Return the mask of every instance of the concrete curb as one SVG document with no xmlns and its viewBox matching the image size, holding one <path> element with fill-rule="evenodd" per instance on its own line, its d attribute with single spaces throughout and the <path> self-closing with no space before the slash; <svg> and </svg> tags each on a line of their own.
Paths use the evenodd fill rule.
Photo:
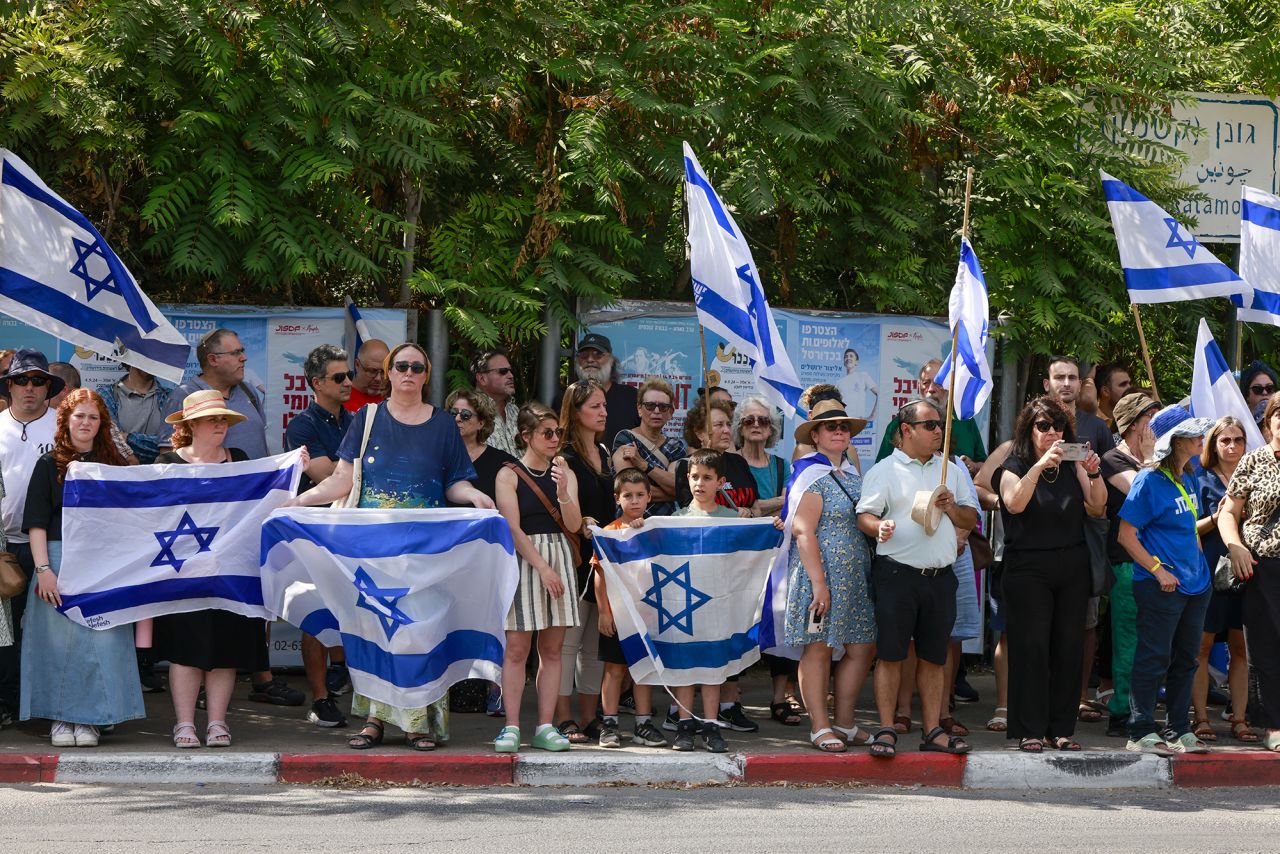
<svg viewBox="0 0 1280 854">
<path fill-rule="evenodd" d="M 1125 788 L 1168 788 L 1171 784 L 1169 758 L 1133 753 L 1115 753 L 1033 754 L 1002 752 L 969 754 L 964 768 L 963 787 L 969 789 L 1098 789 Z"/>
<path fill-rule="evenodd" d="M 83 751 L 63 754 L 56 758 L 55 782 L 61 783 L 182 784 L 208 783 L 273 784 L 278 782 L 278 755 L 271 753 L 219 753 L 201 750 L 198 754 L 182 752 L 172 753 L 94 753 Z"/>
<path fill-rule="evenodd" d="M 743 779 L 743 757 L 732 754 L 695 754 L 679 753 L 628 755 L 619 752 L 605 755 L 584 752 L 576 754 L 568 752 L 520 756 L 514 765 L 514 782 L 523 785 L 586 785 L 618 782 L 641 785 L 655 783 L 687 783 L 696 784 L 737 782 Z"/>
<path fill-rule="evenodd" d="M 516 756 L 491 754 L 449 755 L 398 755 L 362 754 L 353 752 L 348 754 L 313 755 L 309 754 L 283 754 L 279 756 L 278 781 L 282 783 L 311 783 L 344 775 L 355 775 L 365 779 L 399 783 L 431 783 L 479 786 L 512 784 Z"/>
</svg>

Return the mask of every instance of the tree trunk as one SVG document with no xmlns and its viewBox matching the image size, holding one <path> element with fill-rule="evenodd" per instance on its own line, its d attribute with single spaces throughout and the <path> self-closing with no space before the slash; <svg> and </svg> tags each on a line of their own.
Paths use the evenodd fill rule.
<svg viewBox="0 0 1280 854">
<path fill-rule="evenodd" d="M 418 224 L 423 193 L 422 183 L 413 180 L 407 175 L 401 175 L 401 188 L 405 201 L 405 227 L 402 247 L 404 253 L 399 284 L 398 305 L 406 306 L 410 304 L 410 290 L 409 281 L 414 269 L 414 265 Z"/>
</svg>

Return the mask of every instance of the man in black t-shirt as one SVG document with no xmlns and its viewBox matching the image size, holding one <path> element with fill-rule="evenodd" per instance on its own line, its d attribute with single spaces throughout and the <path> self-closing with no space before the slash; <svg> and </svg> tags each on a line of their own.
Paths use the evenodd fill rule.
<svg viewBox="0 0 1280 854">
<path fill-rule="evenodd" d="M 611 342 L 606 336 L 590 332 L 580 340 L 575 353 L 573 371 L 577 381 L 592 379 L 601 384 L 605 391 L 607 413 L 605 429 L 601 442 L 608 448 L 612 447 L 614 438 L 619 431 L 636 427 L 640 424 L 637 391 L 635 387 L 616 381 L 616 361 L 613 355 Z M 561 389 L 553 402 L 553 409 L 559 414 L 564 395 Z"/>
</svg>

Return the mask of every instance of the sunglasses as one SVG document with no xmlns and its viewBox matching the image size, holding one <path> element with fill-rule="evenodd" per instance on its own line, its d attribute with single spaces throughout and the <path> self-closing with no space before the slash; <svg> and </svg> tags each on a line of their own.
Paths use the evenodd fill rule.
<svg viewBox="0 0 1280 854">
<path fill-rule="evenodd" d="M 1035 429 L 1042 433 L 1055 432 L 1061 433 L 1064 432 L 1066 425 L 1065 421 L 1057 420 L 1053 421 L 1041 420 L 1034 423 Z"/>
<path fill-rule="evenodd" d="M 748 416 L 741 419 L 741 424 L 746 427 L 758 426 L 762 427 L 771 426 L 771 419 L 766 416 Z"/>
<path fill-rule="evenodd" d="M 939 429 L 942 425 L 942 421 L 938 419 L 928 419 L 924 420 L 905 422 L 908 424 L 914 426 L 921 426 L 927 431 L 931 431 Z"/>
<path fill-rule="evenodd" d="M 669 403 L 657 402 L 642 402 L 639 406 L 649 412 L 658 412 L 665 413 L 673 410 L 673 405 Z"/>
<path fill-rule="evenodd" d="M 513 373 L 513 368 L 509 366 L 496 368 L 484 370 L 483 373 L 496 373 L 501 376 L 505 376 Z"/>
<path fill-rule="evenodd" d="M 838 432 L 847 433 L 851 432 L 851 426 L 848 422 L 840 421 L 833 422 L 819 425 L 819 429 L 832 433 Z M 927 424 L 932 423 L 936 425 L 939 422 L 914 422 L 920 424 Z M 934 427 L 926 427 L 930 430 L 935 429 Z"/>
<path fill-rule="evenodd" d="M 1254 384 L 1249 387 L 1250 392 L 1255 395 L 1272 395 L 1276 390 L 1276 386 L 1272 384 L 1263 385 L 1259 384 Z"/>
<path fill-rule="evenodd" d="M 349 371 L 345 372 L 338 372 L 326 378 L 336 384 L 340 384 L 346 381 L 354 380 L 355 375 L 355 371 Z"/>
<path fill-rule="evenodd" d="M 470 421 L 476 414 L 470 410 L 460 409 L 453 409 L 449 411 L 455 418 L 465 423 Z"/>
<path fill-rule="evenodd" d="M 43 376 L 16 376 L 9 379 L 10 383 L 21 387 L 25 387 L 29 384 L 37 388 L 46 386 L 48 382 L 48 378 Z"/>
<path fill-rule="evenodd" d="M 554 439 L 558 440 L 563 438 L 565 432 L 564 428 L 546 428 L 532 432 L 534 436 L 540 436 L 545 440 L 549 440 Z"/>
<path fill-rule="evenodd" d="M 402 374 L 411 372 L 417 375 L 423 374 L 426 370 L 426 365 L 422 362 L 415 362 L 399 361 L 394 363 L 393 369 Z"/>
</svg>

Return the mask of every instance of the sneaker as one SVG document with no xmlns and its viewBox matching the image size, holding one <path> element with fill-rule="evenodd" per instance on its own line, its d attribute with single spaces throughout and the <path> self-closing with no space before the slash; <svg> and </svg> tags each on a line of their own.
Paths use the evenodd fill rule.
<svg viewBox="0 0 1280 854">
<path fill-rule="evenodd" d="M 330 695 L 342 696 L 352 688 L 348 669 L 345 663 L 329 665 L 326 674 L 326 687 Z"/>
<path fill-rule="evenodd" d="M 605 721 L 602 726 L 600 734 L 598 738 L 598 745 L 603 748 L 618 748 L 622 747 L 622 743 L 618 726 L 616 722 Z"/>
<path fill-rule="evenodd" d="M 629 689 L 621 695 L 619 702 L 619 712 L 632 715 L 635 715 L 635 703 L 633 691 Z"/>
<path fill-rule="evenodd" d="M 703 724 L 701 730 L 701 734 L 707 750 L 714 753 L 724 753 L 728 751 L 728 747 L 726 742 L 721 733 L 721 727 L 714 722 L 708 721 Z"/>
<path fill-rule="evenodd" d="M 63 721 L 56 721 L 52 724 L 50 734 L 53 747 L 74 747 L 76 744 L 74 724 Z"/>
<path fill-rule="evenodd" d="M 740 702 L 734 704 L 728 709 L 721 709 L 717 715 L 717 721 L 720 725 L 739 732 L 756 732 L 760 729 L 757 723 L 748 718 Z"/>
<path fill-rule="evenodd" d="M 91 725 L 79 724 L 75 724 L 73 730 L 74 744 L 78 747 L 96 747 L 99 743 L 99 731 L 98 727 Z"/>
<path fill-rule="evenodd" d="M 1127 717 L 1123 715 L 1119 716 L 1112 715 L 1108 717 L 1108 722 L 1106 732 L 1106 736 L 1111 737 L 1122 737 L 1127 739 L 1128 734 L 1127 727 Z"/>
<path fill-rule="evenodd" d="M 274 678 L 268 683 L 253 683 L 248 698 L 249 700 L 283 706 L 301 706 L 305 701 L 305 696 L 302 692 L 292 688 L 283 680 L 278 678 Z"/>
<path fill-rule="evenodd" d="M 680 721 L 672 748 L 677 751 L 686 752 L 692 752 L 696 747 L 697 724 L 694 720 L 690 719 L 685 721 Z"/>
<path fill-rule="evenodd" d="M 662 729 L 668 731 L 677 732 L 679 729 L 679 723 L 678 712 L 674 711 L 668 711 L 662 725 Z"/>
<path fill-rule="evenodd" d="M 979 692 L 968 683 L 964 670 L 960 670 L 956 676 L 954 688 L 954 695 L 957 700 L 963 702 L 978 702 L 980 698 Z"/>
<path fill-rule="evenodd" d="M 315 701 L 312 705 L 307 717 L 308 721 L 318 726 L 330 728 L 347 726 L 347 720 L 338 707 L 332 695 Z"/>
<path fill-rule="evenodd" d="M 668 743 L 661 730 L 650 721 L 646 721 L 635 726 L 631 739 L 633 743 L 650 747 L 667 747 Z"/>
<path fill-rule="evenodd" d="M 165 691 L 165 682 L 163 677 L 155 671 L 150 656 L 150 650 L 138 649 L 136 655 L 140 682 L 143 693 L 159 693 Z"/>
<path fill-rule="evenodd" d="M 505 717 L 505 711 L 500 687 L 494 683 L 490 688 L 486 701 L 486 715 L 493 717 Z"/>
<path fill-rule="evenodd" d="M 1137 741 L 1129 740 L 1126 745 L 1126 750 L 1144 753 L 1151 753 L 1164 756 L 1173 755 L 1172 751 L 1161 734 L 1153 732 L 1148 734 Z"/>
</svg>

